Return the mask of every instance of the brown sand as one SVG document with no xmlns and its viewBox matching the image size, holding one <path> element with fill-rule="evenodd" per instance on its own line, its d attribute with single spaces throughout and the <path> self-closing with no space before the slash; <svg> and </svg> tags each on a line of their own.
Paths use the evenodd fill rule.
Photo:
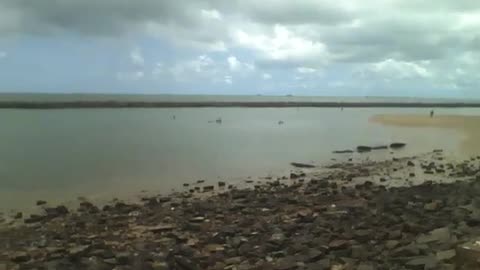
<svg viewBox="0 0 480 270">
<path fill-rule="evenodd" d="M 461 151 L 466 154 L 471 155 L 476 155 L 480 154 L 480 142 L 479 138 L 480 134 L 480 116 L 450 115 L 444 115 L 431 117 L 427 115 L 404 114 L 406 115 L 377 115 L 371 118 L 370 121 L 384 125 L 407 127 L 424 127 L 444 129 L 453 129 L 465 135 L 465 139 L 461 144 Z"/>
</svg>

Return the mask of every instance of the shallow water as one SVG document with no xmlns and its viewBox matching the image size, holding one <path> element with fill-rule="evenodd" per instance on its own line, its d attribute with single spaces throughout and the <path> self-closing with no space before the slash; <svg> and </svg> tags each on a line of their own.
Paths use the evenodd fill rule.
<svg viewBox="0 0 480 270">
<path fill-rule="evenodd" d="M 287 172 L 291 161 L 322 163 L 328 162 L 332 157 L 346 159 L 350 155 L 332 155 L 333 150 L 353 148 L 359 144 L 369 145 L 386 144 L 396 141 L 408 142 L 408 147 L 394 155 L 411 155 L 441 148 L 453 153 L 461 154 L 460 146 L 466 135 L 461 130 L 448 128 L 440 129 L 436 127 L 382 125 L 368 120 L 378 114 L 428 114 L 429 109 L 377 109 L 373 108 L 353 109 L 323 108 L 186 108 L 182 109 L 102 109 L 60 110 L 1 110 L 0 149 L 0 204 L 3 209 L 31 207 L 38 198 L 53 202 L 73 201 L 79 196 L 94 198 L 103 198 L 136 193 L 143 189 L 158 192 L 169 192 L 173 189 L 180 189 L 183 183 L 204 179 L 212 181 L 242 179 L 248 176 L 278 175 Z M 453 110 L 453 109 L 436 110 L 436 115 L 449 114 L 461 114 L 480 115 L 480 109 Z M 355 157 L 383 158 L 392 156 L 388 150 L 382 150 Z M 218 118 L 222 117 L 222 124 L 207 123 Z M 285 122 L 281 125 L 277 124 L 280 120 Z"/>
</svg>

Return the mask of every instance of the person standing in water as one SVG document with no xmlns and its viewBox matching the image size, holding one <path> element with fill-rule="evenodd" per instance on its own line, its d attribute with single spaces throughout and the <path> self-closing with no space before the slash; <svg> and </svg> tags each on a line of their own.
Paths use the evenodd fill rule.
<svg viewBox="0 0 480 270">
<path fill-rule="evenodd" d="M 434 110 L 431 110 L 430 113 L 430 114 L 431 119 L 434 115 Z"/>
</svg>

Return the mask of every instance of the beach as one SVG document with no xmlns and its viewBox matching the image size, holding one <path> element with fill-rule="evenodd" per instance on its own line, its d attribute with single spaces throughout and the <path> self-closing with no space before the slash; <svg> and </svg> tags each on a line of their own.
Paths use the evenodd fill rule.
<svg viewBox="0 0 480 270">
<path fill-rule="evenodd" d="M 119 200 L 100 206 L 81 199 L 76 209 L 41 201 L 36 203 L 43 213 L 21 217 L 19 213 L 11 224 L 0 231 L 0 265 L 7 269 L 32 269 L 46 267 L 57 269 L 195 269 L 360 269 L 415 269 L 477 269 L 480 252 L 470 250 L 479 232 L 478 203 L 480 160 L 476 158 L 459 161 L 448 161 L 442 150 L 438 149 L 420 156 L 390 159 L 381 161 L 342 162 L 320 167 L 302 168 L 297 164 L 289 175 L 260 182 L 246 180 L 243 187 L 220 182 L 213 186 L 200 182 L 186 184 L 185 191 L 167 195 L 143 196 L 139 203 L 130 203 Z"/>
</svg>

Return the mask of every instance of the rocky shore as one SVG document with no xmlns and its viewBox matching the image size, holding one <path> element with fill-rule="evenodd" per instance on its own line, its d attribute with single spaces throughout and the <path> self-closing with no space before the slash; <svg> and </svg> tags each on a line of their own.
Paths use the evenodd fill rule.
<svg viewBox="0 0 480 270">
<path fill-rule="evenodd" d="M 201 183 L 186 185 L 186 190 L 169 196 L 145 196 L 140 204 L 118 201 L 99 207 L 87 201 L 80 202 L 78 209 L 68 209 L 63 206 L 52 207 L 40 200 L 37 206 L 43 208 L 43 214 L 17 218 L 24 224 L 7 226 L 0 230 L 0 269 L 178 269 L 182 270 L 213 269 L 249 270 L 338 269 L 372 270 L 377 269 L 480 269 L 480 245 L 476 242 L 480 234 L 480 179 L 478 175 L 480 162 L 477 158 L 458 162 L 447 162 L 440 149 L 425 158 L 413 157 L 381 161 L 341 162 L 329 165 L 321 170 L 295 162 L 296 168 L 289 176 L 252 183 L 239 189 L 220 181 L 214 186 Z"/>
</svg>

